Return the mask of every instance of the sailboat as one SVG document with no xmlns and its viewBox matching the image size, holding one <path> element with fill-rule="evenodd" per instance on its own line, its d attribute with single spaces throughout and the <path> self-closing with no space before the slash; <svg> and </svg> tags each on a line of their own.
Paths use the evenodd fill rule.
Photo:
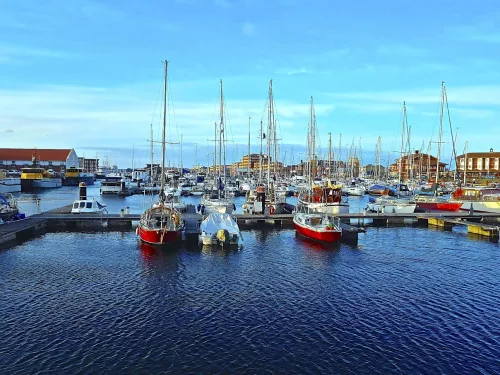
<svg viewBox="0 0 500 375">
<path fill-rule="evenodd" d="M 165 245 L 176 241 L 181 238 L 181 232 L 184 228 L 184 221 L 182 220 L 181 213 L 176 210 L 173 206 L 167 202 L 165 192 L 165 163 L 166 127 L 167 85 L 167 70 L 168 62 L 164 61 L 164 106 L 162 136 L 162 144 L 161 187 L 159 195 L 159 201 L 155 203 L 141 215 L 139 227 L 137 229 L 137 234 L 141 241 L 151 244 L 158 245 Z"/>
<path fill-rule="evenodd" d="M 317 163 L 314 154 L 315 142 L 316 120 L 314 112 L 314 104 L 311 96 L 311 108 L 310 131 L 308 135 L 309 147 L 313 152 L 309 154 L 311 158 L 308 164 L 309 164 L 311 188 L 310 190 L 303 191 L 300 193 L 298 198 L 299 206 L 305 207 L 308 211 L 310 211 L 328 214 L 349 213 L 349 204 L 346 198 L 342 196 L 342 186 L 332 185 L 330 179 L 328 182 L 327 187 L 314 184 Z"/>
<path fill-rule="evenodd" d="M 407 124 L 406 122 L 407 118 L 406 113 L 406 105 L 403 101 L 402 123 L 401 144 L 398 170 L 398 183 L 394 189 L 383 189 L 388 192 L 392 190 L 392 191 L 395 196 L 390 196 L 386 193 L 381 196 L 374 199 L 370 199 L 367 205 L 367 210 L 375 212 L 381 212 L 401 214 L 413 213 L 416 208 L 416 203 L 408 198 L 410 197 L 410 192 L 406 185 L 401 183 L 402 181 L 403 157 L 403 149 Z"/>
<path fill-rule="evenodd" d="M 331 217 L 326 213 L 310 213 L 310 206 L 306 205 L 307 211 L 306 213 L 300 212 L 295 213 L 293 219 L 294 226 L 297 232 L 301 235 L 314 240 L 331 243 L 339 241 L 342 234 L 342 230 L 339 219 Z M 308 137 L 309 143 L 308 147 L 309 151 L 309 174 L 311 185 L 311 193 L 314 185 L 315 153 L 315 125 L 313 99 L 311 96 L 311 103 L 309 129 Z"/>
<path fill-rule="evenodd" d="M 437 158 L 436 163 L 436 171 L 435 182 L 433 192 L 434 196 L 428 196 L 417 194 L 415 197 L 418 209 L 428 211 L 433 211 L 435 210 L 456 212 L 462 207 L 462 201 L 458 197 L 454 200 L 449 200 L 438 196 L 438 186 L 439 172 L 440 154 L 442 139 L 444 108 L 446 102 L 447 105 L 447 96 L 444 82 L 442 82 L 441 98 L 440 121 Z"/>
<path fill-rule="evenodd" d="M 231 214 L 235 208 L 233 201 L 225 196 L 224 187 L 225 186 L 226 172 L 225 163 L 226 165 L 225 154 L 226 156 L 224 121 L 224 103 L 222 79 L 220 81 L 220 120 L 218 132 L 219 136 L 218 147 L 219 163 L 218 168 L 215 161 L 214 166 L 214 173 L 217 177 L 212 190 L 206 193 L 202 198 L 200 203 L 202 208 L 202 212 L 207 214 L 216 213 L 226 213 Z M 215 152 L 214 160 L 217 159 L 217 123 L 216 126 L 215 132 L 216 138 L 214 139 L 215 145 Z"/>
<path fill-rule="evenodd" d="M 249 185 L 246 191 L 246 200 L 242 207 L 244 213 L 280 214 L 293 212 L 295 208 L 293 205 L 286 203 L 285 191 L 281 194 L 277 183 L 278 177 L 278 154 L 275 101 L 274 100 L 272 80 L 270 80 L 269 86 L 267 108 L 268 125 L 267 130 L 267 137 L 263 130 L 261 120 L 260 127 L 259 179 L 254 190 Z M 267 155 L 263 156 L 262 143 L 265 139 L 267 143 Z M 263 165 L 265 165 L 267 170 L 267 180 L 264 184 L 263 171 Z"/>
</svg>

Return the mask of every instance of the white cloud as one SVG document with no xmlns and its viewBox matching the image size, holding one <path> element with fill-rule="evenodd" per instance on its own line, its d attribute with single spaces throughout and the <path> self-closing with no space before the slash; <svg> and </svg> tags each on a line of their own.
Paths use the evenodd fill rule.
<svg viewBox="0 0 500 375">
<path fill-rule="evenodd" d="M 146 143 L 149 133 L 149 125 L 151 121 L 159 135 L 159 124 L 160 102 L 156 110 L 156 115 L 152 121 L 156 100 L 155 89 L 144 87 L 139 91 L 134 87 L 114 88 L 108 89 L 96 87 L 56 86 L 35 86 L 24 90 L 0 90 L 0 124 L 7 129 L 16 129 L 16 133 L 24 134 L 15 145 L 46 143 L 48 138 L 54 146 L 61 147 L 89 146 L 103 144 L 123 146 L 141 143 Z M 169 106 L 169 139 L 178 141 L 178 135 L 184 131 L 186 141 L 206 143 L 213 131 L 213 124 L 219 117 L 217 100 L 207 101 L 178 101 Z M 226 100 L 226 124 L 231 138 L 245 142 L 247 135 L 248 116 L 252 116 L 254 127 L 262 120 L 267 124 L 267 114 L 264 100 Z M 276 107 L 280 125 L 284 128 L 292 128 L 306 124 L 309 108 L 308 104 L 277 100 Z M 325 116 L 335 110 L 333 105 L 320 103 L 315 106 L 318 117 Z"/>
<path fill-rule="evenodd" d="M 407 103 L 414 104 L 419 104 L 440 103 L 441 90 L 438 83 L 435 88 L 430 88 L 410 90 L 378 91 L 332 93 L 328 93 L 329 96 L 337 99 L 381 102 L 400 103 L 405 99 Z M 447 87 L 447 94 L 449 103 L 457 105 L 489 105 L 500 106 L 500 85 L 480 85 L 476 86 Z"/>
<path fill-rule="evenodd" d="M 69 53 L 53 49 L 15 45 L 0 44 L 0 63 L 10 63 L 32 57 L 45 58 L 70 58 L 71 56 Z"/>
</svg>

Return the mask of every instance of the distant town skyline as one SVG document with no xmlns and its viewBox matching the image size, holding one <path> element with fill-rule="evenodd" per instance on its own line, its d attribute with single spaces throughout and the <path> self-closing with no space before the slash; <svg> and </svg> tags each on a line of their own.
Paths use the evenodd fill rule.
<svg viewBox="0 0 500 375">
<path fill-rule="evenodd" d="M 321 153 L 325 153 L 330 131 L 335 151 L 342 133 L 343 155 L 347 153 L 352 143 L 363 150 L 364 165 L 373 162 L 376 140 L 382 136 L 382 164 L 388 164 L 399 156 L 402 103 L 406 100 L 412 148 L 429 152 L 435 156 L 438 136 L 441 81 L 446 82 L 451 118 L 451 130 L 457 134 L 457 154 L 462 154 L 467 140 L 469 151 L 500 150 L 500 138 L 497 121 L 500 103 L 499 14 L 496 2 L 484 0 L 479 7 L 464 1 L 450 3 L 446 0 L 409 2 L 402 7 L 399 1 L 363 1 L 336 6 L 331 1 L 319 0 L 309 4 L 294 0 L 205 0 L 183 0 L 138 2 L 101 0 L 83 0 L 78 2 L 25 0 L 3 2 L 0 17 L 0 147 L 74 148 L 79 156 L 107 158 L 120 167 L 132 166 L 132 149 L 135 159 L 143 164 L 149 162 L 148 142 L 151 122 L 154 127 L 154 139 L 159 140 L 162 60 L 169 60 L 169 97 L 168 140 L 175 143 L 183 136 L 183 164 L 190 167 L 195 163 L 194 144 L 199 146 L 199 164 L 208 164 L 214 122 L 218 119 L 219 79 L 223 79 L 228 140 L 228 164 L 247 154 L 248 120 L 251 116 L 253 152 L 258 152 L 259 123 L 267 126 L 265 110 L 269 81 L 273 79 L 282 158 L 290 165 L 292 148 L 295 160 L 304 159 L 310 95 L 314 97 Z M 451 155 L 450 122 L 444 117 L 442 161 L 449 163 Z M 180 163 L 179 146 L 173 145 L 166 154 L 170 161 Z"/>
</svg>

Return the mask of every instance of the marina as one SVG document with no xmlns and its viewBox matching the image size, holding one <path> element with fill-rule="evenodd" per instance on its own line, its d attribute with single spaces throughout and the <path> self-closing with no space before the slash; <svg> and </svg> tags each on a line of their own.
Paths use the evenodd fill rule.
<svg viewBox="0 0 500 375">
<path fill-rule="evenodd" d="M 498 4 L 492 1 L 470 2 L 359 2 L 214 0 L 134 1 L 89 0 L 72 2 L 24 0 L 1 5 L 0 84 L 0 374 L 166 374 L 311 375 L 334 374 L 379 375 L 500 374 L 500 135 L 497 122 L 500 111 Z"/>
<path fill-rule="evenodd" d="M 500 215 L 492 213 L 477 213 L 473 214 L 461 212 L 417 213 L 398 214 L 394 213 L 377 213 L 364 211 L 359 213 L 337 214 L 337 218 L 343 221 L 344 231 L 352 234 L 348 236 L 347 241 L 357 241 L 357 233 L 364 233 L 369 226 L 387 226 L 416 225 L 434 227 L 439 227 L 450 230 L 455 225 L 467 226 L 468 232 L 482 236 L 492 241 L 498 242 L 500 225 Z M 126 209 L 121 209 L 119 213 L 83 213 L 75 214 L 71 213 L 72 206 L 66 206 L 50 211 L 35 215 L 23 220 L 0 226 L 0 244 L 6 247 L 8 243 L 16 244 L 16 239 L 24 240 L 33 238 L 47 231 L 56 230 L 78 231 L 106 229 L 113 230 L 130 230 L 142 219 L 140 214 L 132 214 Z M 262 215 L 256 214 L 233 214 L 234 219 L 244 230 L 249 230 L 267 225 L 276 228 L 292 228 L 294 214 L 286 214 Z M 187 226 L 183 233 L 183 240 L 197 238 L 201 234 L 199 227 L 205 215 L 196 213 L 194 205 L 188 205 L 187 210 L 183 217 Z"/>
</svg>

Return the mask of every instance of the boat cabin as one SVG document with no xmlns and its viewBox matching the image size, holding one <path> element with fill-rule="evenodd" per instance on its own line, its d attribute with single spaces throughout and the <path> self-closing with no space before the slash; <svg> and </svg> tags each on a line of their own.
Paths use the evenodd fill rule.
<svg viewBox="0 0 500 375">
<path fill-rule="evenodd" d="M 90 213 L 103 212 L 107 212 L 105 208 L 106 206 L 101 204 L 94 199 L 87 199 L 85 200 L 75 200 L 72 207 L 71 213 Z"/>
</svg>

